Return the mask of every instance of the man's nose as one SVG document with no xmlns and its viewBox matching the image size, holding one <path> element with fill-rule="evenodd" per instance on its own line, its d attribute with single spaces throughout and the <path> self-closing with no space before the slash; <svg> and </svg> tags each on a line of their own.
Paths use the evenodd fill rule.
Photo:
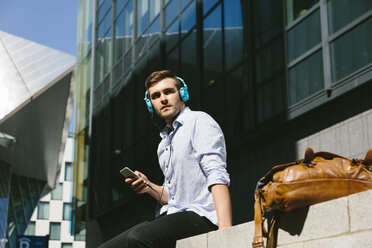
<svg viewBox="0 0 372 248">
<path fill-rule="evenodd" d="M 160 98 L 161 100 L 161 102 L 166 102 L 164 103 L 168 102 L 167 96 L 165 94 L 161 94 Z"/>
</svg>

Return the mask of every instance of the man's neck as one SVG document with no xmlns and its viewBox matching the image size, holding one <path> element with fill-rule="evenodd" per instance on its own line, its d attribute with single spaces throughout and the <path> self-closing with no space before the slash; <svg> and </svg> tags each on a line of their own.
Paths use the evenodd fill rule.
<svg viewBox="0 0 372 248">
<path fill-rule="evenodd" d="M 166 122 L 171 130 L 172 132 L 174 130 L 173 125 L 173 123 L 175 119 L 171 119 L 173 120 L 166 120 Z"/>
</svg>

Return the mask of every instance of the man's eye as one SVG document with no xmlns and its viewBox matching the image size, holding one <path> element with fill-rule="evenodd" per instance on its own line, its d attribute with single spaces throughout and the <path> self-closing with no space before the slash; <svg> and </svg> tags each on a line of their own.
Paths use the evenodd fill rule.
<svg viewBox="0 0 372 248">
<path fill-rule="evenodd" d="M 174 90 L 168 90 L 163 93 L 167 95 L 170 94 L 171 94 L 175 92 Z"/>
<path fill-rule="evenodd" d="M 159 94 L 154 94 L 151 96 L 151 100 L 152 98 L 153 100 L 159 97 Z"/>
</svg>

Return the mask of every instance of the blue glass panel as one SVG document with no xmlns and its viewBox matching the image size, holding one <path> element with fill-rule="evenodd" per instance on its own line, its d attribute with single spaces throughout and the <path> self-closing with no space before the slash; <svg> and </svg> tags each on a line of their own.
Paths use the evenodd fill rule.
<svg viewBox="0 0 372 248">
<path fill-rule="evenodd" d="M 156 17 L 160 14 L 161 2 L 162 1 L 156 1 L 150 0 L 149 3 L 150 6 L 149 7 L 150 22 Z"/>
<path fill-rule="evenodd" d="M 177 44 L 179 40 L 179 23 L 178 18 L 169 28 L 166 32 L 166 42 L 167 52 L 173 48 L 175 44 Z"/>
<path fill-rule="evenodd" d="M 168 26 L 174 19 L 178 14 L 179 10 L 179 4 L 178 0 L 171 0 L 167 6 L 165 11 L 166 13 L 166 26 Z"/>
<path fill-rule="evenodd" d="M 124 53 L 126 53 L 129 49 L 131 46 L 133 34 L 133 2 L 131 1 L 129 1 L 125 8 L 124 13 L 124 34 L 125 38 L 124 43 Z"/>
<path fill-rule="evenodd" d="M 228 70 L 238 63 L 242 60 L 243 52 L 243 35 L 242 12 L 242 8 L 240 0 L 231 0 L 227 2 L 229 3 L 224 4 L 224 13 L 225 19 L 224 17 L 225 38 L 224 36 L 225 44 L 225 55 L 226 69 Z"/>
<path fill-rule="evenodd" d="M 203 15 L 204 15 L 219 1 L 217 0 L 204 0 L 203 3 Z"/>
<path fill-rule="evenodd" d="M 110 8 L 112 7 L 112 0 L 105 0 L 105 5 L 104 3 L 105 7 L 105 11 L 106 11 Z"/>
<path fill-rule="evenodd" d="M 152 44 L 159 36 L 160 38 L 160 16 L 158 16 L 153 22 L 150 26 L 147 33 L 149 37 L 149 44 Z"/>
<path fill-rule="evenodd" d="M 221 5 L 219 5 L 210 15 L 206 17 L 203 24 L 204 24 L 204 29 L 221 29 L 222 18 L 221 15 Z"/>
<path fill-rule="evenodd" d="M 191 0 L 181 0 L 181 9 L 183 9 L 190 1 Z"/>
<path fill-rule="evenodd" d="M 222 36 L 221 29 L 222 25 L 221 10 L 221 5 L 217 6 L 212 13 L 205 18 L 204 23 L 204 39 L 203 43 L 204 61 L 204 84 L 209 85 L 214 83 L 216 79 L 220 78 L 222 73 Z"/>
<path fill-rule="evenodd" d="M 148 10 L 148 1 L 146 0 L 140 0 L 138 1 L 137 12 L 138 17 L 137 22 L 137 36 L 140 36 L 146 28 L 148 24 L 149 15 Z"/>
<path fill-rule="evenodd" d="M 99 40 L 104 37 L 104 23 L 102 22 L 98 27 L 98 40 Z"/>
<path fill-rule="evenodd" d="M 224 7 L 225 17 L 224 15 L 225 28 L 232 27 L 241 27 L 243 26 L 242 21 L 242 10 L 241 1 L 239 0 L 230 0 L 227 2 L 225 2 Z"/>
<path fill-rule="evenodd" d="M 98 16 L 98 22 L 100 23 L 102 21 L 105 14 L 105 10 L 104 5 L 101 5 L 100 9 L 99 7 Z"/>
<path fill-rule="evenodd" d="M 117 0 L 116 3 L 116 16 L 121 12 L 124 7 L 124 2 L 127 0 Z"/>
<path fill-rule="evenodd" d="M 116 62 L 122 55 L 124 51 L 123 52 L 124 34 L 124 22 L 123 11 L 116 20 L 115 23 L 116 28 L 115 29 L 115 47 L 114 56 Z"/>
<path fill-rule="evenodd" d="M 196 10 L 195 1 L 182 13 L 181 22 L 181 32 L 183 33 L 187 33 L 190 29 L 191 31 L 192 27 L 196 24 Z"/>
<path fill-rule="evenodd" d="M 110 9 L 104 19 L 104 23 L 105 37 L 111 37 L 111 33 L 108 33 L 108 31 L 111 27 L 112 21 L 112 9 Z"/>
</svg>

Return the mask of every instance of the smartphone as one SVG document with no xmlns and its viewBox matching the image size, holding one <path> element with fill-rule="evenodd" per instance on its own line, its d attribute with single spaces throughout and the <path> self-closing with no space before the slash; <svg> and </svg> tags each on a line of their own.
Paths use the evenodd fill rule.
<svg viewBox="0 0 372 248">
<path fill-rule="evenodd" d="M 120 172 L 123 176 L 127 178 L 130 177 L 135 179 L 139 179 L 139 176 L 135 174 L 132 170 L 127 167 L 126 167 L 121 170 L 120 171 Z"/>
</svg>

